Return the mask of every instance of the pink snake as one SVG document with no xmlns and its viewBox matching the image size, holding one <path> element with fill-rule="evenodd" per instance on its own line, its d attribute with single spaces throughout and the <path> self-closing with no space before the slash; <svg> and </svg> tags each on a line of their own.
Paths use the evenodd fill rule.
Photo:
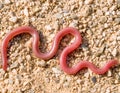
<svg viewBox="0 0 120 93">
<path fill-rule="evenodd" d="M 118 63 L 118 61 L 116 60 L 111 60 L 105 64 L 102 68 L 98 68 L 93 64 L 90 62 L 86 61 L 82 61 L 80 62 L 76 65 L 72 67 L 69 67 L 66 61 L 67 57 L 67 55 L 73 51 L 77 48 L 79 47 L 82 42 L 82 38 L 78 30 L 74 28 L 70 27 L 64 29 L 58 32 L 53 40 L 53 43 L 51 48 L 49 52 L 45 53 L 40 52 L 39 47 L 40 42 L 39 41 L 39 34 L 36 30 L 31 27 L 27 26 L 22 26 L 24 27 L 19 27 L 15 29 L 6 35 L 2 42 L 1 50 L 3 65 L 2 65 L 4 70 L 8 69 L 7 68 L 8 63 L 7 54 L 8 43 L 9 43 L 11 39 L 20 34 L 24 33 L 28 33 L 33 36 L 32 50 L 35 56 L 44 60 L 47 60 L 53 57 L 56 53 L 57 52 L 60 41 L 65 35 L 70 34 L 74 36 L 75 37 L 75 41 L 70 45 L 65 48 L 62 52 L 60 56 L 60 66 L 62 70 L 68 74 L 75 74 L 80 71 L 80 70 L 84 68 L 88 68 L 92 70 L 94 73 L 99 74 L 103 74 L 107 72 L 110 68 Z"/>
</svg>

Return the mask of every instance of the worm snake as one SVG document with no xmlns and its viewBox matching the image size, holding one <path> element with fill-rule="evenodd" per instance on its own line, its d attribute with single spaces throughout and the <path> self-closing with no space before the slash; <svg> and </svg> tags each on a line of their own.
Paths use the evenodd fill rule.
<svg viewBox="0 0 120 93">
<path fill-rule="evenodd" d="M 7 68 L 8 63 L 7 54 L 8 43 L 9 43 L 11 39 L 20 34 L 24 33 L 28 33 L 32 36 L 33 40 L 32 45 L 32 50 L 35 56 L 44 60 L 47 60 L 53 57 L 56 53 L 57 52 L 60 41 L 65 35 L 70 34 L 74 36 L 75 37 L 75 41 L 70 45 L 66 47 L 63 50 L 60 56 L 60 66 L 62 70 L 68 74 L 75 74 L 81 70 L 83 68 L 87 68 L 91 69 L 94 73 L 99 74 L 103 74 L 107 72 L 110 68 L 118 63 L 118 61 L 116 60 L 111 60 L 105 64 L 102 68 L 98 68 L 93 64 L 90 62 L 86 61 L 82 61 L 80 62 L 76 65 L 72 67 L 69 67 L 66 61 L 67 57 L 67 55 L 77 48 L 79 47 L 82 42 L 82 38 L 81 35 L 77 29 L 70 27 L 66 28 L 62 30 L 57 33 L 53 40 L 52 46 L 49 52 L 43 53 L 39 50 L 39 44 L 40 46 L 39 37 L 39 33 L 34 28 L 27 26 L 22 26 L 24 27 L 19 27 L 13 30 L 5 36 L 5 37 L 2 42 L 1 48 L 2 60 L 3 63 L 2 66 L 5 71 Z"/>
</svg>

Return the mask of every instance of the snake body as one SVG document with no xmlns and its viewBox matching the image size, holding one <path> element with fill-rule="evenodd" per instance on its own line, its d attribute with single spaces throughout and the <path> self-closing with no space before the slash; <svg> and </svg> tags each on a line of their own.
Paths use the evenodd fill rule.
<svg viewBox="0 0 120 93">
<path fill-rule="evenodd" d="M 70 45 L 66 47 L 63 50 L 60 56 L 60 66 L 63 71 L 69 74 L 75 74 L 81 70 L 82 68 L 86 68 L 86 67 L 92 70 L 94 73 L 99 74 L 103 74 L 107 72 L 110 68 L 118 63 L 117 60 L 111 60 L 105 64 L 102 68 L 98 68 L 93 64 L 91 63 L 93 62 L 83 61 L 79 62 L 78 64 L 72 67 L 69 67 L 66 61 L 67 55 L 73 51 L 77 48 L 79 47 L 82 42 L 82 38 L 81 35 L 77 29 L 70 27 L 63 29 L 57 33 L 53 40 L 52 46 L 49 52 L 43 53 L 40 51 L 39 46 L 40 44 L 39 39 L 39 37 L 40 39 L 39 34 L 36 29 L 33 28 L 28 26 L 22 26 L 24 27 L 19 27 L 13 30 L 5 36 L 5 37 L 2 42 L 1 50 L 2 58 L 3 65 L 2 65 L 4 70 L 8 69 L 7 68 L 8 63 L 7 54 L 8 43 L 9 43 L 11 39 L 18 35 L 23 33 L 27 33 L 31 35 L 33 39 L 32 46 L 32 50 L 35 56 L 44 60 L 48 60 L 53 57 L 56 53 L 58 49 L 59 44 L 61 40 L 65 35 L 70 34 L 74 36 L 75 37 L 75 41 Z"/>
</svg>

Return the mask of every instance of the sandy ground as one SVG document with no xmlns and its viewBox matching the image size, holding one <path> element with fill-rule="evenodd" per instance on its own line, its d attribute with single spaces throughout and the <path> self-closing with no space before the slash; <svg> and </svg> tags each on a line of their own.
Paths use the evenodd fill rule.
<svg viewBox="0 0 120 93">
<path fill-rule="evenodd" d="M 120 59 L 120 45 L 120 0 L 0 0 L 0 39 L 2 40 L 6 34 L 10 32 L 13 29 L 24 25 L 28 25 L 33 27 L 39 31 L 41 39 L 40 40 L 41 44 L 40 45 L 40 50 L 43 52 L 49 51 L 51 47 L 52 41 L 55 35 L 62 29 L 66 27 L 74 27 L 78 29 L 82 36 L 83 42 L 81 46 L 68 56 L 68 60 L 71 66 L 76 64 L 81 60 L 88 60 L 92 62 L 99 67 L 102 67 L 108 60 L 113 59 Z M 88 69 L 82 70 L 78 74 L 74 75 L 68 75 L 62 71 L 59 65 L 59 57 L 61 52 L 70 42 L 73 38 L 72 36 L 68 35 L 61 41 L 59 49 L 57 53 L 54 57 L 47 61 L 41 60 L 43 59 L 36 58 L 32 52 L 31 45 L 31 36 L 27 34 L 21 34 L 10 41 L 8 49 L 9 62 L 9 66 L 7 72 L 3 71 L 2 67 L 0 67 L 0 93 L 120 93 L 120 67 L 119 65 L 111 69 L 104 75 L 99 75 L 95 74 Z"/>
</svg>

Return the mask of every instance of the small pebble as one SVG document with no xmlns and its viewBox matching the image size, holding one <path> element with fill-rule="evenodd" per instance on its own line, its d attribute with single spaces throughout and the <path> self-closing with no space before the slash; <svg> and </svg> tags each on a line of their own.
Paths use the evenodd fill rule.
<svg viewBox="0 0 120 93">
<path fill-rule="evenodd" d="M 53 66 L 52 71 L 56 74 L 61 74 L 61 72 L 58 68 L 54 67 Z"/>
<path fill-rule="evenodd" d="M 113 5 L 110 9 L 112 11 L 116 10 L 116 6 Z"/>
<path fill-rule="evenodd" d="M 117 55 L 117 50 L 118 49 L 114 48 L 111 53 L 114 57 Z"/>
<path fill-rule="evenodd" d="M 103 14 L 102 10 L 97 9 L 99 10 L 97 10 L 97 15 L 102 16 L 100 15 L 104 15 Z"/>
<path fill-rule="evenodd" d="M 13 17 L 9 18 L 9 22 L 10 20 L 11 22 L 16 23 L 17 21 L 17 17 L 15 16 L 11 16 Z"/>
<path fill-rule="evenodd" d="M 74 22 L 71 22 L 69 26 L 72 27 L 77 27 L 78 24 Z"/>
<path fill-rule="evenodd" d="M 9 84 L 13 85 L 12 84 L 15 82 L 11 79 L 9 79 Z"/>
<path fill-rule="evenodd" d="M 39 61 L 37 61 L 36 65 L 37 63 L 37 65 L 42 67 L 46 67 L 47 63 L 43 60 Z"/>
<path fill-rule="evenodd" d="M 50 79 L 49 78 L 45 78 L 45 82 L 48 83 L 50 82 Z"/>
<path fill-rule="evenodd" d="M 116 14 L 115 11 L 112 11 L 111 14 L 114 15 Z"/>
<path fill-rule="evenodd" d="M 70 16 L 72 17 L 71 18 L 75 20 L 78 20 L 78 16 L 75 14 Z"/>
<path fill-rule="evenodd" d="M 20 80 L 16 78 L 15 81 L 15 85 L 16 85 L 20 84 Z"/>
<path fill-rule="evenodd" d="M 66 82 L 62 85 L 65 87 L 69 87 L 69 82 Z"/>
<path fill-rule="evenodd" d="M 64 76 L 63 74 L 61 78 L 60 76 L 60 84 L 63 84 L 66 80 L 65 74 Z"/>
<path fill-rule="evenodd" d="M 105 12 L 109 11 L 108 10 L 108 7 L 103 7 L 102 11 Z"/>
<path fill-rule="evenodd" d="M 85 79 L 86 78 L 89 78 L 90 74 L 88 72 L 84 74 Z"/>
<path fill-rule="evenodd" d="M 9 82 L 8 78 L 7 80 L 6 78 L 4 81 L 5 84 L 8 84 Z"/>
<path fill-rule="evenodd" d="M 32 48 L 32 44 L 33 38 L 31 38 L 25 43 L 25 47 Z M 22 45 L 21 48 L 23 47 Z"/>
<path fill-rule="evenodd" d="M 83 81 L 79 79 L 78 79 L 76 80 L 77 84 L 79 84 Z"/>
<path fill-rule="evenodd" d="M 27 61 L 30 61 L 31 60 L 31 56 L 29 55 L 27 55 L 26 58 Z"/>
<path fill-rule="evenodd" d="M 85 0 L 85 4 L 91 4 L 93 1 L 94 0 Z"/>
<path fill-rule="evenodd" d="M 107 0 L 107 2 L 110 6 L 112 4 L 114 0 Z"/>
<path fill-rule="evenodd" d="M 35 17 L 32 17 L 31 20 L 33 22 L 36 20 Z"/>
<path fill-rule="evenodd" d="M 22 91 L 21 90 L 17 90 L 16 93 L 22 93 Z"/>
<path fill-rule="evenodd" d="M 115 21 L 118 25 L 120 22 L 120 18 L 115 18 L 114 22 Z"/>
<path fill-rule="evenodd" d="M 0 74 L 4 75 L 5 73 L 6 72 L 2 69 L 0 69 Z"/>
<path fill-rule="evenodd" d="M 104 23 L 108 20 L 107 19 L 105 16 L 101 16 L 100 18 L 100 22 L 103 23 Z"/>
<path fill-rule="evenodd" d="M 10 4 L 12 2 L 9 0 L 4 0 L 4 4 Z"/>
<path fill-rule="evenodd" d="M 33 89 L 31 89 L 30 88 L 29 93 L 35 93 Z"/>
<path fill-rule="evenodd" d="M 66 79 L 69 83 L 71 81 L 71 77 L 70 76 L 66 76 Z"/>
<path fill-rule="evenodd" d="M 111 93 L 110 88 L 107 88 L 105 93 Z"/>
<path fill-rule="evenodd" d="M 109 26 L 106 22 L 104 25 L 104 28 L 108 28 Z"/>
<path fill-rule="evenodd" d="M 19 63 L 23 62 L 23 60 L 19 55 L 16 61 Z"/>
<path fill-rule="evenodd" d="M 54 15 L 56 16 L 55 17 L 59 19 L 60 19 L 64 16 L 62 14 L 58 13 Z"/>
<path fill-rule="evenodd" d="M 28 9 L 26 8 L 25 7 L 24 11 L 23 11 L 25 16 L 29 16 Z"/>
<path fill-rule="evenodd" d="M 120 16 L 120 11 L 118 11 L 117 14 L 118 15 Z"/>
<path fill-rule="evenodd" d="M 88 6 L 84 7 L 83 7 L 81 11 L 82 16 L 85 16 L 86 17 L 90 15 L 91 13 L 91 8 Z"/>
<path fill-rule="evenodd" d="M 110 12 L 108 11 L 104 14 L 108 16 L 109 14 L 110 16 Z"/>
<path fill-rule="evenodd" d="M 116 79 L 114 83 L 117 84 L 120 82 L 117 80 Z"/>
<path fill-rule="evenodd" d="M 12 69 L 18 67 L 18 63 L 16 62 L 15 62 L 11 64 L 10 67 Z"/>
<path fill-rule="evenodd" d="M 111 77 L 112 75 L 111 71 L 109 70 L 107 74 L 107 76 Z"/>
<path fill-rule="evenodd" d="M 0 3 L 0 9 L 2 9 L 3 5 L 3 4 Z"/>
<path fill-rule="evenodd" d="M 52 27 L 50 25 L 46 25 L 45 28 L 47 30 L 52 30 Z"/>
<path fill-rule="evenodd" d="M 120 41 L 120 36 L 119 37 L 118 35 L 117 40 Z"/>
<path fill-rule="evenodd" d="M 94 75 L 91 79 L 93 83 L 96 83 L 97 81 L 96 77 Z"/>
</svg>

